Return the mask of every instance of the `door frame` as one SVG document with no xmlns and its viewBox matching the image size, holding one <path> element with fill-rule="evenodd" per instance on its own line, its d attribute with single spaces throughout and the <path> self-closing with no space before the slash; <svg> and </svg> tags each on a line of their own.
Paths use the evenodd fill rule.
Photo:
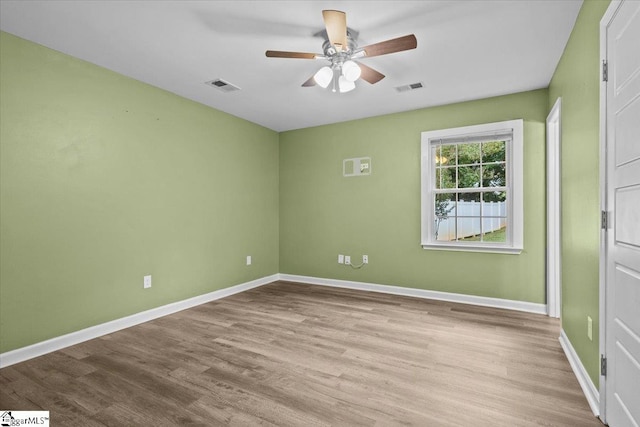
<svg viewBox="0 0 640 427">
<path fill-rule="evenodd" d="M 607 212 L 607 128 L 607 83 L 603 77 L 604 68 L 602 65 L 604 61 L 608 61 L 607 48 L 607 29 L 624 0 L 612 0 L 600 22 L 600 100 L 599 104 L 600 128 L 600 163 L 599 167 L 600 179 L 600 206 L 601 212 Z M 601 227 L 600 234 L 599 279 L 599 348 L 600 356 L 606 355 L 607 329 L 606 291 L 607 263 L 607 230 Z M 600 371 L 599 382 L 599 402 L 600 418 L 605 425 L 607 421 L 606 378 Z M 607 360 L 608 364 L 614 363 L 614 360 Z"/>
<path fill-rule="evenodd" d="M 547 290 L 547 313 L 549 317 L 559 318 L 561 314 L 561 208 L 561 99 L 559 96 L 546 119 L 547 133 L 547 248 L 546 270 Z"/>
</svg>

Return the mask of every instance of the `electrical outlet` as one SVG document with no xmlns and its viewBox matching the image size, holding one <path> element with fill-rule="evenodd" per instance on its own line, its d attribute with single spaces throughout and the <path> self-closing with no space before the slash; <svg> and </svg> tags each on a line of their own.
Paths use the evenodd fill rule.
<svg viewBox="0 0 640 427">
<path fill-rule="evenodd" d="M 152 286 L 152 276 L 150 275 L 146 275 L 145 277 L 144 275 L 143 285 L 144 289 L 151 288 Z"/>
<path fill-rule="evenodd" d="M 340 254 L 338 256 L 338 263 L 340 264 L 344 264 L 344 255 Z"/>
<path fill-rule="evenodd" d="M 350 265 L 351 263 L 351 257 L 347 255 L 344 257 L 344 261 L 345 265 Z"/>
<path fill-rule="evenodd" d="M 591 340 L 592 342 L 593 338 L 592 335 L 593 329 L 593 325 L 592 318 L 589 316 L 587 316 L 587 335 L 590 341 Z"/>
<path fill-rule="evenodd" d="M 250 256 L 246 256 L 246 265 L 251 265 L 252 263 L 252 257 L 249 255 Z"/>
<path fill-rule="evenodd" d="M 362 263 L 364 264 L 368 264 L 369 261 L 368 256 L 369 255 L 363 255 L 362 258 Z"/>
</svg>

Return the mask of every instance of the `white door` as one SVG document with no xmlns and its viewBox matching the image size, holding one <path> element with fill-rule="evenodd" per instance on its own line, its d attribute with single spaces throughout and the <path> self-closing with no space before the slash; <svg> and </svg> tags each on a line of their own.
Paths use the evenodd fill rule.
<svg viewBox="0 0 640 427">
<path fill-rule="evenodd" d="M 608 66 L 608 80 L 606 87 L 606 205 L 609 223 L 606 232 L 606 280 L 605 284 L 606 312 L 606 357 L 607 365 L 606 380 L 606 420 L 611 427 L 640 426 L 640 1 L 626 1 L 612 5 L 618 8 L 606 27 L 606 58 Z"/>
</svg>

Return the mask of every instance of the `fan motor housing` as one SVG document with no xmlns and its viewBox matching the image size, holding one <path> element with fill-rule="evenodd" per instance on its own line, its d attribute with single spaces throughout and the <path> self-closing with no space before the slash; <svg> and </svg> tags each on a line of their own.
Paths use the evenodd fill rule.
<svg viewBox="0 0 640 427">
<path fill-rule="evenodd" d="M 322 48 L 325 56 L 334 64 L 340 64 L 347 60 L 351 58 L 357 47 L 357 43 L 350 30 L 348 28 L 347 33 L 347 50 L 337 51 L 328 39 L 324 41 Z"/>
</svg>

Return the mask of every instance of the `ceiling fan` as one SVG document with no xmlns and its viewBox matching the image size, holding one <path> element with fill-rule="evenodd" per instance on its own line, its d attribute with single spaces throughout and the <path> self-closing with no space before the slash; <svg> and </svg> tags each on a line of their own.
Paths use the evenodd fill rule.
<svg viewBox="0 0 640 427">
<path fill-rule="evenodd" d="M 323 43 L 323 54 L 266 50 L 266 56 L 278 58 L 311 59 L 325 59 L 330 62 L 330 66 L 324 66 L 310 78 L 301 85 L 307 87 L 318 85 L 326 89 L 331 84 L 331 91 L 343 93 L 355 89 L 355 81 L 361 78 L 373 85 L 384 78 L 383 74 L 359 62 L 353 61 L 355 59 L 378 56 L 417 48 L 417 39 L 413 34 L 377 43 L 362 47 L 358 47 L 356 40 L 346 23 L 346 12 L 334 10 L 322 10 L 328 40 Z"/>
</svg>

